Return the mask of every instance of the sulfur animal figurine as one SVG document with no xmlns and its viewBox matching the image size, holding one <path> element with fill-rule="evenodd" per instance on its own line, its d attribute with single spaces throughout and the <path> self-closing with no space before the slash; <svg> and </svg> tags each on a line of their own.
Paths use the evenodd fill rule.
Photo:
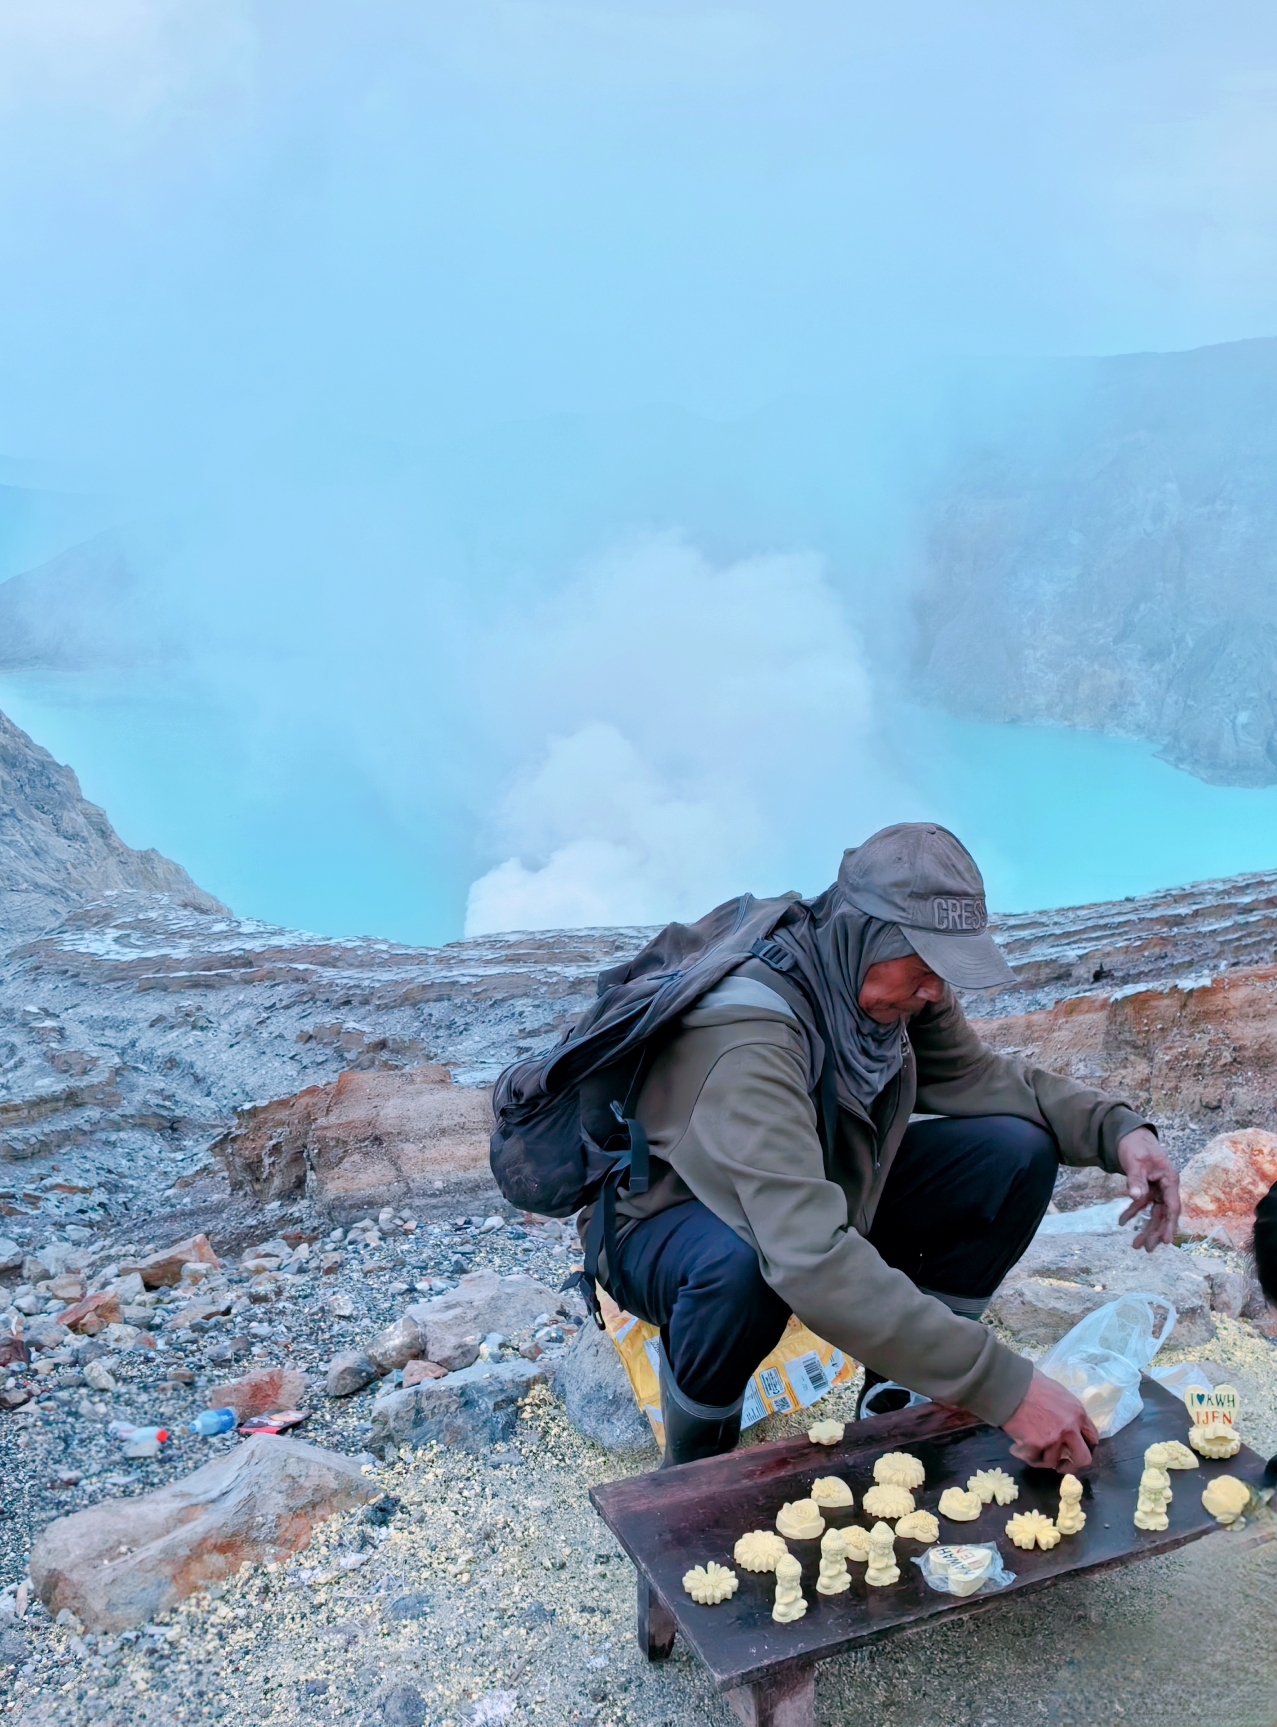
<svg viewBox="0 0 1277 1727">
<path fill-rule="evenodd" d="M 900 1485 L 879 1483 L 867 1490 L 863 1496 L 862 1508 L 866 1514 L 876 1518 L 893 1519 L 906 1515 L 915 1509 L 913 1495 Z"/>
<path fill-rule="evenodd" d="M 894 1558 L 894 1537 L 889 1525 L 884 1522 L 877 1522 L 869 1534 L 869 1556 L 865 1579 L 866 1584 L 872 1587 L 884 1587 L 895 1583 L 900 1578 L 900 1572 Z"/>
<path fill-rule="evenodd" d="M 1086 1514 L 1081 1510 L 1082 1484 L 1073 1474 L 1066 1474 L 1061 1481 L 1058 1513 L 1054 1524 L 1061 1535 L 1072 1535 L 1080 1533 L 1086 1522 Z"/>
<path fill-rule="evenodd" d="M 1133 1518 L 1136 1527 L 1151 1531 L 1163 1531 L 1170 1525 L 1166 1508 L 1173 1496 L 1167 1471 L 1149 1467 L 1143 1471 L 1139 1487 L 1137 1504 Z"/>
<path fill-rule="evenodd" d="M 733 1556 L 737 1564 L 747 1571 L 759 1573 L 774 1571 L 777 1561 L 788 1553 L 788 1548 L 780 1536 L 770 1531 L 761 1530 L 748 1532 L 739 1539 L 735 1545 Z"/>
<path fill-rule="evenodd" d="M 925 1483 L 925 1470 L 920 1460 L 908 1453 L 887 1453 L 877 1459 L 873 1467 L 875 1483 L 896 1485 L 912 1491 Z"/>
<path fill-rule="evenodd" d="M 698 1604 L 707 1605 L 717 1604 L 733 1595 L 739 1587 L 739 1580 L 731 1570 L 710 1560 L 704 1567 L 695 1567 L 684 1574 L 682 1581 L 684 1589 Z"/>
<path fill-rule="evenodd" d="M 788 1553 L 777 1562 L 775 1599 L 772 1614 L 773 1620 L 782 1623 L 790 1623 L 799 1619 L 807 1612 L 807 1604 L 801 1593 L 801 1563 Z"/>
<path fill-rule="evenodd" d="M 825 1595 L 836 1595 L 844 1592 L 850 1588 L 851 1578 L 847 1568 L 844 1539 L 840 1530 L 830 1528 L 822 1538 L 819 1576 L 816 1585 L 817 1591 Z"/>
<path fill-rule="evenodd" d="M 825 1529 L 825 1522 L 816 1504 L 809 1498 L 784 1503 L 776 1518 L 776 1528 L 782 1536 L 794 1539 L 817 1539 Z"/>
</svg>

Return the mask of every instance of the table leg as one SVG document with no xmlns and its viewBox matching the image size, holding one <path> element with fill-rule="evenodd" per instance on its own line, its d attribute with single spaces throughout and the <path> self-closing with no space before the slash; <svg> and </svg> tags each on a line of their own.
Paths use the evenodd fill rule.
<svg viewBox="0 0 1277 1727">
<path fill-rule="evenodd" d="M 677 1628 L 674 1616 L 651 1588 L 646 1579 L 640 1574 L 637 1581 L 637 1620 L 636 1624 L 639 1647 L 649 1661 L 662 1661 L 671 1655 Z"/>
<path fill-rule="evenodd" d="M 774 1679 L 767 1679 L 726 1692 L 727 1700 L 744 1727 L 815 1727 L 814 1686 L 814 1668 L 804 1668 L 790 1671 Z"/>
</svg>

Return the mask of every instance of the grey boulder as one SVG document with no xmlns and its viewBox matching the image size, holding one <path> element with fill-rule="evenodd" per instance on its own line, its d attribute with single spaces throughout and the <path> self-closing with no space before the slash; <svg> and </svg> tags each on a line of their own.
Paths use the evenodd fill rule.
<svg viewBox="0 0 1277 1727">
<path fill-rule="evenodd" d="M 423 1358 L 426 1332 L 414 1319 L 406 1314 L 373 1338 L 367 1347 L 367 1353 L 382 1373 L 405 1366 L 408 1361 Z"/>
<path fill-rule="evenodd" d="M 507 1337 L 528 1327 L 545 1312 L 553 1313 L 560 1308 L 562 1297 L 547 1286 L 524 1274 L 501 1277 L 489 1270 L 463 1275 L 454 1291 L 407 1308 L 405 1317 L 420 1329 L 423 1343 L 417 1354 L 436 1363 L 451 1372 L 470 1367 L 478 1358 L 479 1347 L 485 1336 L 495 1332 Z"/>
<path fill-rule="evenodd" d="M 622 1362 L 609 1334 L 588 1320 L 581 1327 L 568 1350 L 553 1370 L 553 1389 L 562 1400 L 569 1420 L 582 1435 L 609 1450 L 651 1451 L 656 1448 L 649 1423 L 637 1404 Z"/>
<path fill-rule="evenodd" d="M 432 1442 L 476 1452 L 515 1437 L 521 1401 L 536 1383 L 544 1382 L 547 1376 L 542 1366 L 521 1360 L 502 1362 L 484 1362 L 379 1398 L 373 1409 L 369 1450 L 382 1457 L 390 1446 L 416 1448 Z"/>
<path fill-rule="evenodd" d="M 347 1350 L 336 1355 L 329 1364 L 325 1386 L 326 1394 L 331 1397 L 349 1396 L 361 1390 L 381 1375 L 376 1362 L 360 1350 Z"/>
<path fill-rule="evenodd" d="M 1146 1292 L 1174 1303 L 1178 1316 L 1172 1339 L 1176 1347 L 1198 1347 L 1214 1338 L 1210 1284 L 1190 1255 L 1173 1246 L 1161 1245 L 1151 1254 L 1131 1249 L 1132 1231 L 1115 1234 L 1038 1236 L 993 1297 L 987 1312 L 1029 1347 L 1045 1347 L 1057 1341 L 1086 1314 L 1128 1292 Z"/>
</svg>

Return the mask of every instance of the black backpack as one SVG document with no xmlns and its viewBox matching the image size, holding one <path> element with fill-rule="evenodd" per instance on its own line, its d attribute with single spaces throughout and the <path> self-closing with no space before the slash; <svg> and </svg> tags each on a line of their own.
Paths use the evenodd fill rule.
<svg viewBox="0 0 1277 1727">
<path fill-rule="evenodd" d="M 568 1217 L 585 1205 L 596 1204 L 586 1239 L 582 1290 L 599 1324 L 595 1287 L 601 1250 L 615 1266 L 615 1196 L 623 1180 L 632 1194 L 648 1191 L 649 1151 L 646 1135 L 633 1113 L 653 1059 L 694 1003 L 751 956 L 780 973 L 792 972 L 791 955 L 770 939 L 779 926 L 807 909 L 795 893 L 763 901 L 747 895 L 724 903 L 693 924 L 667 925 L 630 961 L 600 973 L 597 1001 L 551 1050 L 510 1065 L 497 1080 L 493 1102 L 495 1121 L 489 1160 L 499 1190 L 511 1204 L 546 1216 Z M 806 995 L 827 1051 L 819 1091 L 821 1126 L 827 1142 L 836 1116 L 829 1042 L 818 1005 Z"/>
</svg>

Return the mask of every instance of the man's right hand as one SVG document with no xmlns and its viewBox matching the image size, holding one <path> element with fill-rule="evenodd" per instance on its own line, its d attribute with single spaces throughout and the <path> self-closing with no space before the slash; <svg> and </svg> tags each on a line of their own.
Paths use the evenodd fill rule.
<svg viewBox="0 0 1277 1727">
<path fill-rule="evenodd" d="M 1096 1429 L 1080 1402 L 1060 1384 L 1043 1374 L 1035 1367 L 1026 1395 L 1011 1417 L 1003 1423 L 1003 1429 L 1013 1440 L 1012 1455 L 1028 1464 L 1052 1468 L 1063 1474 L 1086 1466 L 1091 1461 L 1092 1449 L 1099 1441 Z"/>
</svg>

